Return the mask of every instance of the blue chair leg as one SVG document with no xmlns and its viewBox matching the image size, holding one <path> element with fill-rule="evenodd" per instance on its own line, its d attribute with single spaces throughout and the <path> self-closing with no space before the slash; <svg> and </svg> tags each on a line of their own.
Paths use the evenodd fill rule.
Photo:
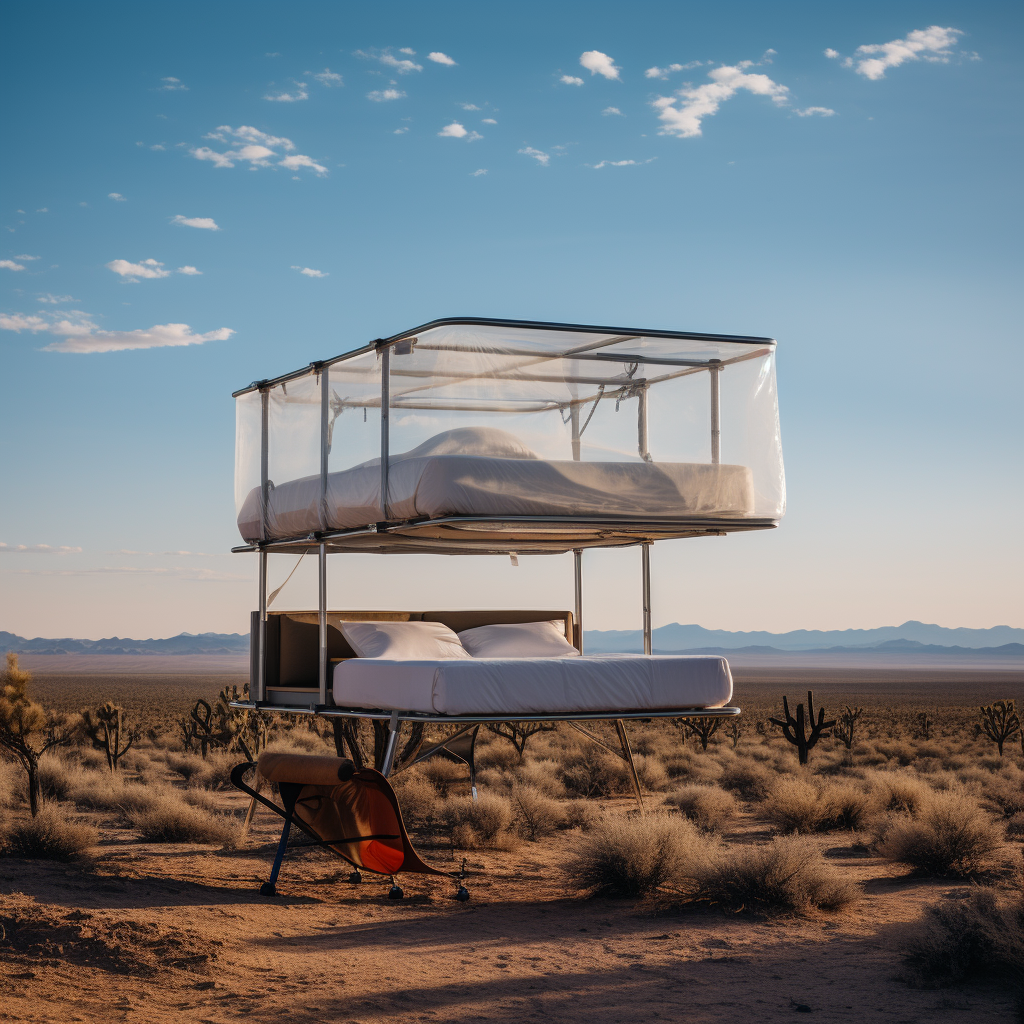
<svg viewBox="0 0 1024 1024">
<path fill-rule="evenodd" d="M 283 861 L 287 847 L 295 806 L 301 787 L 293 784 L 284 783 L 280 785 L 282 801 L 286 815 L 269 881 L 262 884 L 259 892 L 265 896 L 276 896 L 276 883 Z"/>
</svg>

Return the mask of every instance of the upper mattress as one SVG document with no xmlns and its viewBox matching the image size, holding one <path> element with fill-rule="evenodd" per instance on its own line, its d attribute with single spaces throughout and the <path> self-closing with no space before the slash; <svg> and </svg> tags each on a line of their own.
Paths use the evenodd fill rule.
<svg viewBox="0 0 1024 1024">
<path fill-rule="evenodd" d="M 621 656 L 533 659 L 450 659 L 438 661 L 395 661 L 357 657 L 337 664 L 333 676 L 333 697 L 338 706 L 456 715 L 506 715 L 595 713 L 720 707 L 726 705 L 732 697 L 732 679 L 727 659 L 717 656 Z"/>
<path fill-rule="evenodd" d="M 316 475 L 269 486 L 267 536 L 263 536 L 260 512 L 260 487 L 250 491 L 237 518 L 240 533 L 246 541 L 283 539 L 316 531 L 354 528 L 385 520 L 454 515 L 531 516 L 605 515 L 631 517 L 695 515 L 752 516 L 754 503 L 752 473 L 746 466 L 697 463 L 679 463 L 550 461 L 528 458 L 498 458 L 464 453 L 398 458 L 389 465 L 389 516 L 385 516 L 381 501 L 381 474 L 378 461 L 328 475 L 325 523 L 320 516 L 320 476 Z"/>
</svg>

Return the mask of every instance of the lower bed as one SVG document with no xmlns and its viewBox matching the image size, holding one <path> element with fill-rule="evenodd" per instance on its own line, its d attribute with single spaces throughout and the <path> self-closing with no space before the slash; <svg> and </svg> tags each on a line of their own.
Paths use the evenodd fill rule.
<svg viewBox="0 0 1024 1024">
<path fill-rule="evenodd" d="M 732 677 L 726 658 L 714 656 L 621 656 L 537 659 L 455 659 L 435 661 L 393 661 L 357 657 L 338 663 L 333 672 L 333 697 L 337 706 L 455 715 L 517 715 L 615 712 L 724 707 L 732 697 Z"/>
</svg>

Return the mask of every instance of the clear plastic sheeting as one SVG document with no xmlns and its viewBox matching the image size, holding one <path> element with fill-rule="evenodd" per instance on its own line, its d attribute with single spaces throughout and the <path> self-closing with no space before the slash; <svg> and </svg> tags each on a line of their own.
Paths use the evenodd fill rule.
<svg viewBox="0 0 1024 1024">
<path fill-rule="evenodd" d="M 300 543 L 314 535 L 332 537 L 334 550 L 358 549 L 355 533 L 367 538 L 368 550 L 417 549 L 514 550 L 564 550 L 581 539 L 571 537 L 573 523 L 588 524 L 590 544 L 774 526 L 785 512 L 785 492 L 774 366 L 773 340 L 495 321 L 444 320 L 237 393 L 236 508 L 241 535 L 249 543 Z"/>
</svg>

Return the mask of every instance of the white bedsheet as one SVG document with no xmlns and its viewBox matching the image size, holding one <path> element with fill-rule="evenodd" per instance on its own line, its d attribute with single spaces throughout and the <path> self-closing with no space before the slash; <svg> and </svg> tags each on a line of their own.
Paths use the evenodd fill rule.
<svg viewBox="0 0 1024 1024">
<path fill-rule="evenodd" d="M 717 656 L 656 656 L 626 655 L 543 659 L 458 659 L 438 661 L 396 661 L 356 658 L 338 663 L 333 674 L 333 700 L 340 706 L 451 714 L 544 714 L 655 710 L 693 707 L 712 708 L 726 705 L 732 697 L 732 678 L 727 659 Z"/>
<path fill-rule="evenodd" d="M 689 514 L 738 516 L 754 513 L 753 477 L 746 466 L 696 463 L 583 462 L 459 455 L 401 458 L 389 467 L 389 501 L 391 518 L 438 517 L 448 515 L 575 515 L 668 516 Z M 345 530 L 385 519 L 380 499 L 380 468 L 374 464 L 328 474 L 326 527 Z M 267 540 L 302 535 L 322 528 L 319 515 L 320 477 L 310 476 L 273 485 L 269 497 Z M 238 517 L 239 530 L 246 541 L 261 539 L 259 487 L 248 494 Z"/>
</svg>

